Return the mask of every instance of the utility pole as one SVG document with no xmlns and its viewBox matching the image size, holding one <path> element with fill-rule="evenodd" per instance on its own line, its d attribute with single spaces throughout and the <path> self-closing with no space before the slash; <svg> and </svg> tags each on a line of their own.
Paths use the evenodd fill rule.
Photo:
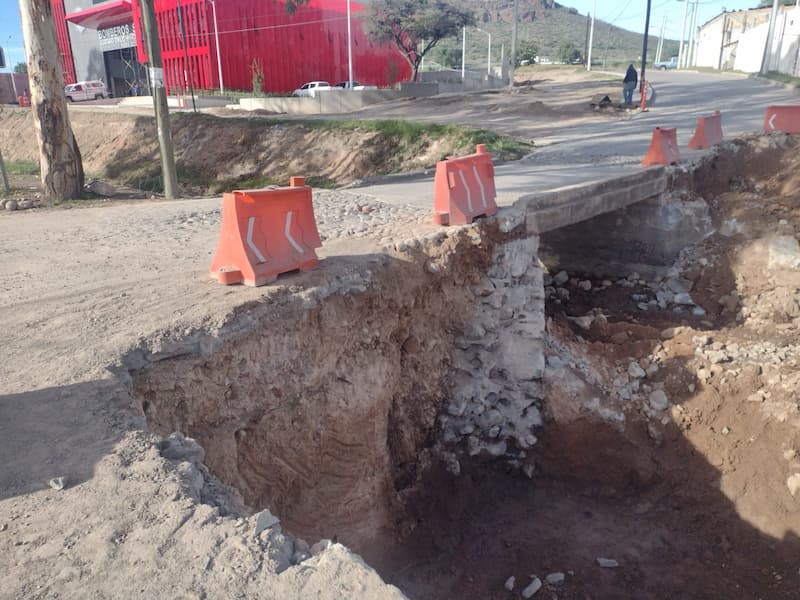
<svg viewBox="0 0 800 600">
<path fill-rule="evenodd" d="M 686 23 L 688 10 L 689 0 L 684 0 L 684 7 L 682 24 L 680 44 L 679 45 L 679 54 L 678 67 L 682 69 L 685 65 L 685 52 L 684 47 L 686 36 Z"/>
<path fill-rule="evenodd" d="M 466 25 L 462 29 L 462 52 L 461 71 L 461 75 L 462 83 L 464 82 L 465 74 L 465 68 L 466 46 Z"/>
<path fill-rule="evenodd" d="M 698 5 L 698 1 L 696 0 L 693 3 L 689 44 L 688 55 L 688 66 L 694 66 L 695 60 L 696 30 L 696 24 Z"/>
<path fill-rule="evenodd" d="M 0 150 L 0 171 L 2 175 L 4 193 L 8 196 L 10 193 L 10 188 L 9 181 L 5 164 L 2 156 L 2 152 Z"/>
<path fill-rule="evenodd" d="M 162 175 L 165 198 L 170 199 L 175 197 L 177 185 L 173 146 L 169 122 L 169 115 L 164 80 L 163 70 L 154 5 L 154 0 L 140 0 L 142 12 L 142 21 L 148 60 L 150 78 L 162 165 Z"/>
<path fill-rule="evenodd" d="M 587 71 L 591 71 L 592 57 L 593 38 L 594 32 L 595 19 L 596 11 L 596 0 L 593 0 L 593 5 L 591 19 L 588 48 L 587 63 Z"/>
<path fill-rule="evenodd" d="M 584 57 L 585 64 L 588 64 L 587 58 L 589 53 L 589 42 L 591 22 L 591 12 L 587 12 L 586 30 L 585 34 L 584 51 L 583 55 Z"/>
<path fill-rule="evenodd" d="M 772 10 L 770 16 L 767 38 L 764 49 L 760 71 L 761 74 L 767 74 L 770 66 L 775 27 L 779 4 L 779 0 L 774 0 Z"/>
<path fill-rule="evenodd" d="M 517 59 L 518 31 L 518 14 L 519 0 L 514 0 L 511 47 L 511 67 L 509 73 L 509 88 L 513 88 L 514 84 L 515 71 Z"/>
<path fill-rule="evenodd" d="M 664 35 L 666 23 L 666 15 L 663 16 L 661 31 L 657 48 L 656 58 L 655 61 L 657 62 L 661 61 L 661 57 L 663 48 Z"/>
<path fill-rule="evenodd" d="M 651 8 L 651 0 L 647 0 L 646 19 L 644 31 L 644 35 L 642 55 L 642 64 L 640 77 L 640 81 L 642 100 L 642 106 L 645 107 L 646 88 L 646 84 L 645 80 L 646 72 L 647 52 L 648 46 L 649 28 Z"/>
<path fill-rule="evenodd" d="M 183 11 L 180 0 L 177 0 L 177 8 L 179 20 L 180 34 L 181 41 L 183 46 L 185 66 L 184 71 L 184 81 L 188 89 L 189 89 L 192 100 L 193 112 L 197 112 L 194 94 L 193 83 L 193 71 L 189 59 L 185 28 L 185 22 L 183 16 Z"/>
<path fill-rule="evenodd" d="M 727 12 L 725 12 L 723 16 L 723 24 L 718 65 L 718 70 L 723 71 L 723 63 L 724 51 L 726 44 L 726 36 L 728 32 L 728 21 Z"/>
<path fill-rule="evenodd" d="M 346 4 L 347 8 L 347 25 L 348 47 L 348 89 L 352 91 L 353 85 L 353 70 L 352 47 L 351 17 L 351 4 L 350 0 L 347 0 Z"/>
<path fill-rule="evenodd" d="M 218 74 L 220 89 L 220 93 L 224 95 L 224 87 L 222 69 L 219 39 L 218 23 L 217 19 L 216 4 L 215 0 L 209 0 L 211 3 L 213 11 L 213 16 L 215 31 L 215 40 Z"/>
</svg>

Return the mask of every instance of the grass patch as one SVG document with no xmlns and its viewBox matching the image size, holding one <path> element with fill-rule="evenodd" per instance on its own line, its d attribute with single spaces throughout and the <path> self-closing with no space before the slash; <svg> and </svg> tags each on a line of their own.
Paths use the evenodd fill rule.
<svg viewBox="0 0 800 600">
<path fill-rule="evenodd" d="M 788 85 L 795 88 L 800 87 L 800 78 L 790 76 L 782 73 L 771 71 L 764 75 L 758 75 L 761 77 L 774 81 L 780 82 Z"/>
<path fill-rule="evenodd" d="M 7 172 L 10 176 L 38 176 L 40 173 L 40 166 L 38 162 L 28 161 L 14 161 L 5 163 Z"/>
<path fill-rule="evenodd" d="M 451 139 L 457 151 L 473 152 L 476 144 L 485 144 L 488 152 L 496 154 L 503 160 L 516 160 L 526 155 L 532 146 L 530 143 L 507 137 L 491 131 L 454 125 L 431 124 L 405 120 L 330 120 L 283 121 L 285 124 L 296 123 L 311 129 L 348 130 L 375 132 L 397 144 L 400 151 L 402 146 L 414 146 L 438 139 Z"/>
<path fill-rule="evenodd" d="M 319 137 L 346 145 L 355 143 L 370 165 L 358 171 L 358 177 L 382 175 L 432 167 L 438 159 L 450 155 L 462 155 L 474 153 L 476 144 L 484 144 L 496 162 L 520 159 L 531 151 L 532 143 L 507 137 L 491 131 L 454 125 L 431 124 L 405 120 L 309 119 L 282 119 L 242 117 L 224 118 L 201 114 L 183 113 L 173 119 L 176 126 L 194 129 L 235 127 L 240 132 L 237 147 L 242 151 L 226 158 L 235 161 L 261 138 L 269 138 L 271 131 L 278 128 L 290 128 L 299 136 L 309 132 L 319 132 Z M 221 164 L 210 168 L 200 167 L 187 158 L 176 161 L 178 184 L 196 193 L 216 194 L 236 189 L 258 189 L 276 185 L 288 185 L 289 174 L 283 174 L 265 165 L 252 167 L 247 172 L 234 176 Z M 122 182 L 143 192 L 163 192 L 160 161 L 155 154 L 144 155 L 121 150 L 105 167 L 104 177 Z M 340 180 L 325 169 L 316 167 L 318 174 L 305 177 L 307 184 L 317 188 L 333 188 L 350 180 Z"/>
</svg>

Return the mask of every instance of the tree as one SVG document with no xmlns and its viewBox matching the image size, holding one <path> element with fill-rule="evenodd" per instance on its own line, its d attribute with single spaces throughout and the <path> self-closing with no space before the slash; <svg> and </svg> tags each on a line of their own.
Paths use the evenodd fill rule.
<svg viewBox="0 0 800 600">
<path fill-rule="evenodd" d="M 564 63 L 569 64 L 582 60 L 582 54 L 578 48 L 571 42 L 563 42 L 559 48 L 559 60 Z"/>
<path fill-rule="evenodd" d="M 444 67 L 453 69 L 460 68 L 462 59 L 462 51 L 460 47 L 449 47 L 442 45 L 434 49 L 430 54 L 433 60 L 439 63 Z"/>
<path fill-rule="evenodd" d="M 14 67 L 14 73 L 23 74 L 27 74 L 27 65 L 24 63 L 17 63 Z"/>
<path fill-rule="evenodd" d="M 527 64 L 533 64 L 538 54 L 538 48 L 535 42 L 529 40 L 527 41 L 521 41 L 517 50 L 517 66 L 520 66 L 524 62 Z"/>
<path fill-rule="evenodd" d="M 455 35 L 464 27 L 474 23 L 474 15 L 471 11 L 454 6 L 443 0 L 376 0 L 369 4 L 365 19 L 365 29 L 372 40 L 378 43 L 394 43 L 411 67 L 413 72 L 412 80 L 416 81 L 420 65 L 424 56 L 437 45 L 441 39 Z"/>
<path fill-rule="evenodd" d="M 45 197 L 52 200 L 61 200 L 80 197 L 83 188 L 84 174 L 80 153 L 69 122 L 60 57 L 56 39 L 56 33 L 50 0 L 19 0 L 21 22 L 28 64 L 27 68 L 33 113 L 38 145 L 42 184 Z"/>
</svg>

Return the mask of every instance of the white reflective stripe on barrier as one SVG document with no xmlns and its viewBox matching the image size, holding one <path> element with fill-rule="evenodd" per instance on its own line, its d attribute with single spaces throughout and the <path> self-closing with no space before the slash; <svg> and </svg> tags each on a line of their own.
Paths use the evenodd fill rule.
<svg viewBox="0 0 800 600">
<path fill-rule="evenodd" d="M 247 231 L 246 242 L 248 246 L 256 256 L 259 263 L 263 263 L 267 262 L 266 259 L 254 243 L 252 238 L 253 234 L 254 225 L 256 217 L 250 217 L 248 221 L 248 227 Z"/>
</svg>

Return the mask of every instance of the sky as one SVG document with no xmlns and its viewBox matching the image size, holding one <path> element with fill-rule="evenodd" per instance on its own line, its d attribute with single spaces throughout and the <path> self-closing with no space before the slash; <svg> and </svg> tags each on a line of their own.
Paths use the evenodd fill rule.
<svg viewBox="0 0 800 600">
<path fill-rule="evenodd" d="M 597 18 L 632 31 L 643 33 L 646 17 L 647 0 L 596 0 Z M 672 39 L 680 39 L 683 18 L 684 0 L 651 0 L 650 35 L 658 35 L 663 21 L 666 16 L 665 37 Z M 699 0 L 697 11 L 697 27 L 726 10 L 730 11 L 753 8 L 759 5 L 759 0 Z M 592 12 L 593 0 L 559 0 L 560 4 L 576 8 L 582 14 L 588 14 Z M 687 19 L 687 39 L 689 25 L 688 21 L 691 14 L 691 5 Z"/>
<path fill-rule="evenodd" d="M 5 53 L 7 68 L 0 70 L 7 72 L 12 70 L 15 63 L 24 62 L 23 42 L 19 17 L 17 0 L 0 0 L 0 47 L 3 47 Z"/>
<path fill-rule="evenodd" d="M 0 44 L 6 52 L 7 71 L 19 62 L 24 62 L 23 44 L 19 18 L 17 0 L 0 0 Z M 645 20 L 646 0 L 596 0 L 598 18 L 627 29 L 643 33 Z M 684 0 L 651 0 L 651 34 L 655 35 L 659 33 L 663 20 L 666 16 L 665 36 L 672 39 L 678 39 L 681 34 Z M 758 0 L 700 0 L 698 7 L 697 26 L 701 25 L 726 9 L 737 10 L 752 8 L 758 4 Z M 560 4 L 573 7 L 583 14 L 591 13 L 593 0 L 560 0 Z"/>
</svg>

